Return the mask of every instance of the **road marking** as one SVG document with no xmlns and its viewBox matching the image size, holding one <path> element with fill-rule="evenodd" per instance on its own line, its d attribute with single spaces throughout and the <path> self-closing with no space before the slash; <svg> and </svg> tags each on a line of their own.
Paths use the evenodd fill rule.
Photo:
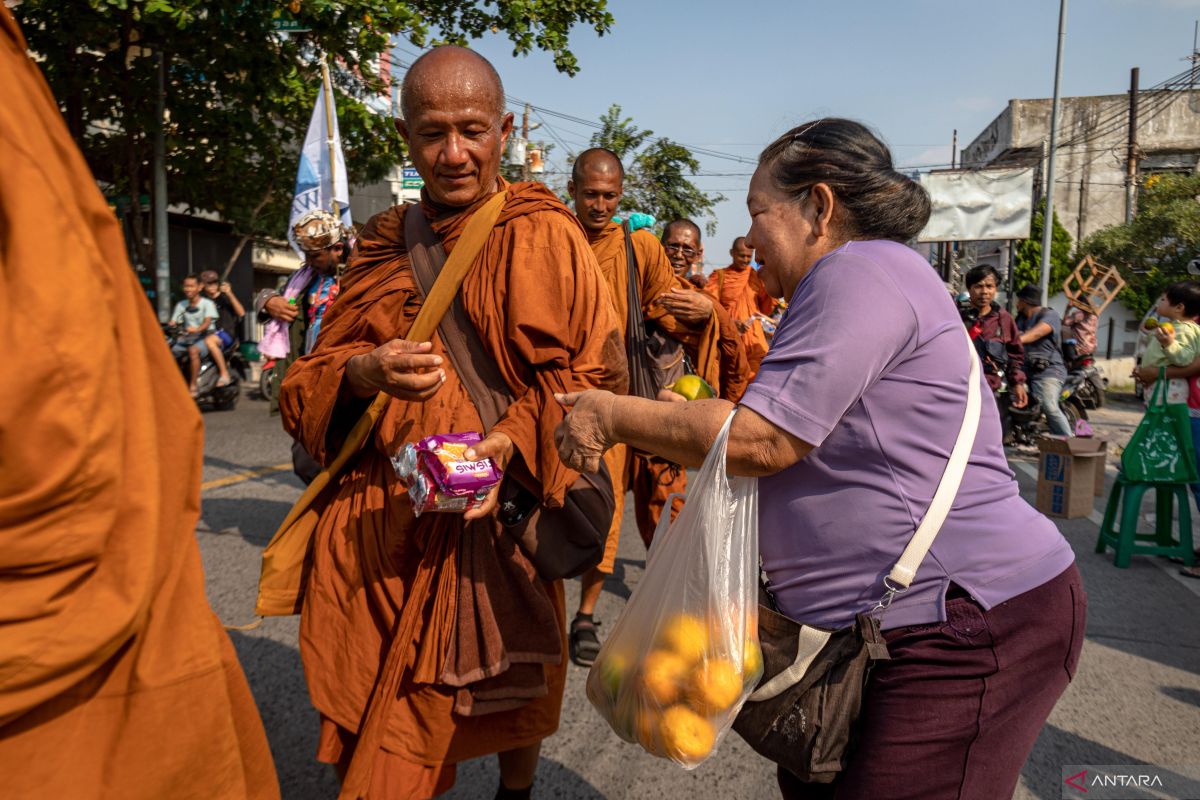
<svg viewBox="0 0 1200 800">
<path fill-rule="evenodd" d="M 1173 580 L 1194 594 L 1200 597 L 1200 581 L 1180 575 L 1178 571 L 1178 566 L 1162 558 L 1151 556 L 1149 561 L 1162 570 Z M 1038 474 L 1038 470 L 1032 463 L 1020 461 L 1009 463 L 1036 481 Z M 1103 523 L 1103 513 L 1094 508 L 1087 518 L 1099 529 Z M 1143 515 L 1143 519 L 1149 519 L 1149 515 Z M 1106 470 L 1111 473 L 1116 470 Z"/>
<path fill-rule="evenodd" d="M 291 462 L 272 466 L 258 468 L 238 473 L 221 478 L 212 480 L 201 484 L 201 491 L 219 488 L 278 472 L 293 469 Z"/>
</svg>

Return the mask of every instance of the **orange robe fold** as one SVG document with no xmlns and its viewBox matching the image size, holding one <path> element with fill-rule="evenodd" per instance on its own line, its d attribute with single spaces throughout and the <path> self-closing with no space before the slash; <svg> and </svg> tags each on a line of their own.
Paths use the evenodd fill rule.
<svg viewBox="0 0 1200 800">
<path fill-rule="evenodd" d="M 719 392 L 722 378 L 719 318 L 716 312 L 701 326 L 692 327 L 676 320 L 655 301 L 672 288 L 692 290 L 690 282 L 676 276 L 661 244 L 648 230 L 637 230 L 630 236 L 635 257 L 643 319 L 654 322 L 668 335 L 682 343 L 698 374 Z M 670 494 L 683 494 L 686 490 L 686 472 L 659 458 L 634 453 L 620 445 L 609 450 L 604 459 L 613 477 L 617 502 L 600 571 L 609 574 L 613 570 L 623 516 L 625 491 L 633 488 L 637 525 L 642 538 L 648 547 Z M 628 286 L 629 272 L 624 230 L 620 224 L 611 223 L 598 233 L 588 236 L 605 280 L 624 335 L 628 322 Z M 682 499 L 676 499 L 672 505 L 672 517 L 682 506 Z"/>
<path fill-rule="evenodd" d="M 195 529 L 199 514 L 202 422 L 127 258 L 121 231 L 68 131 L 9 11 L 0 5 L 0 74 L 4 75 L 5 101 L 0 107 L 0 143 L 6 155 L 0 197 L 0 328 L 7 354 L 0 394 L 0 776 L 4 798 L 279 798 L 279 790 L 263 728 L 231 643 L 208 605 Z"/>
<path fill-rule="evenodd" d="M 543 664 L 546 692 L 515 709 L 468 717 L 455 712 L 457 690 L 439 680 L 455 633 L 458 569 L 456 548 L 464 530 L 461 515 L 432 513 L 417 518 L 388 458 L 404 445 L 435 433 L 481 430 L 481 420 L 451 362 L 445 359 L 446 381 L 436 395 L 423 403 L 392 400 L 363 451 L 339 480 L 335 498 L 322 514 L 314 536 L 311 570 L 301 620 L 301 653 L 312 701 L 326 721 L 320 758 L 334 762 L 345 759 L 344 747 L 357 732 L 396 624 L 429 547 L 444 548 L 433 568 L 433 596 L 424 610 L 372 777 L 372 792 L 402 785 L 407 793 L 387 796 L 428 797 L 449 787 L 456 762 L 537 742 L 557 729 L 566 660 Z M 468 315 L 516 399 L 496 428 L 508 434 L 541 486 L 545 503 L 558 503 L 577 475 L 559 461 L 552 434 L 564 415 L 552 393 L 625 386 L 626 374 L 617 321 L 593 256 L 576 218 L 540 184 L 506 184 L 507 200 L 496 224 L 459 293 Z M 282 385 L 281 410 L 285 427 L 321 462 L 328 463 L 362 407 L 341 391 L 346 361 L 406 333 L 421 306 L 404 240 L 403 214 L 425 212 L 412 205 L 377 214 L 362 231 L 337 302 L 327 314 L 315 350 L 295 363 Z M 471 209 L 444 210 L 430 222 L 450 253 L 467 221 Z M 549 598 L 556 616 L 554 634 L 566 653 L 562 585 L 533 578 L 532 585 Z M 511 552 L 512 537 L 491 521 L 498 552 Z M 434 353 L 446 354 L 439 336 L 434 337 Z"/>
<path fill-rule="evenodd" d="M 718 396 L 735 404 L 740 400 L 753 376 L 741 334 L 730 315 L 719 302 L 714 302 L 714 308 L 718 321 L 718 346 L 720 362 L 720 382 Z M 696 291 L 703 291 L 697 287 Z"/>
<path fill-rule="evenodd" d="M 752 379 L 769 347 L 769 343 L 760 321 L 754 318 L 755 314 L 771 315 L 778 302 L 769 295 L 756 271 L 749 267 L 740 270 L 730 266 L 713 272 L 705 288 L 706 292 L 720 303 L 736 323 L 740 323 L 749 326 L 741 335 L 749 363 Z"/>
</svg>

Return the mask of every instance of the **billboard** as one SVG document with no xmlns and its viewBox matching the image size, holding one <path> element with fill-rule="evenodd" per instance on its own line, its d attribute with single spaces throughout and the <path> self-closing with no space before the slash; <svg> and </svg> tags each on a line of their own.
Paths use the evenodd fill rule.
<svg viewBox="0 0 1200 800">
<path fill-rule="evenodd" d="M 1017 168 L 934 172 L 921 174 L 918 179 L 931 196 L 932 212 L 928 223 L 917 238 L 922 242 L 1000 240 L 1025 239 L 1029 237 L 1033 206 L 1033 168 Z"/>
</svg>

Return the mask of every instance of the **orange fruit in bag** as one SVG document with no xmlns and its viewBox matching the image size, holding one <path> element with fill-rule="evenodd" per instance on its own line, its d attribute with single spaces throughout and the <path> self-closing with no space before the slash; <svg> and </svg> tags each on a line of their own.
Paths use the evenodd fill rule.
<svg viewBox="0 0 1200 800">
<path fill-rule="evenodd" d="M 743 681 L 736 665 L 728 659 L 713 658 L 704 661 L 693 670 L 689 687 L 689 698 L 693 707 L 706 715 L 714 715 L 725 711 L 735 703 L 743 689 Z"/>
<path fill-rule="evenodd" d="M 745 681 L 756 681 L 764 665 L 762 653 L 759 644 L 752 638 L 747 638 L 744 645 L 742 667 L 742 674 Z"/>
<path fill-rule="evenodd" d="M 673 652 L 685 659 L 689 664 L 697 662 L 704 656 L 709 644 L 708 628 L 702 620 L 690 614 L 682 613 L 670 619 L 662 629 L 660 636 L 660 646 Z"/>
<path fill-rule="evenodd" d="M 682 705 L 676 705 L 663 712 L 660 728 L 662 743 L 668 755 L 685 762 L 698 762 L 710 754 L 715 742 L 715 731 L 711 723 L 691 709 Z"/>
<path fill-rule="evenodd" d="M 597 666 L 601 686 L 610 703 L 615 702 L 622 686 L 628 674 L 631 660 L 623 653 L 610 653 Z"/>
<path fill-rule="evenodd" d="M 641 672 L 641 685 L 645 702 L 666 706 L 676 701 L 686 683 L 689 669 L 689 662 L 676 653 L 664 650 L 655 650 L 650 653 L 643 662 Z"/>
</svg>

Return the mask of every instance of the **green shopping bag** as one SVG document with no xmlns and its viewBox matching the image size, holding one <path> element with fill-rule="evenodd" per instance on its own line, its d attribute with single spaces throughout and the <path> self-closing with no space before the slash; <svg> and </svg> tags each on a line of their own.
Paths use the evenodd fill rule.
<svg viewBox="0 0 1200 800">
<path fill-rule="evenodd" d="M 1195 483 L 1198 479 L 1188 409 L 1184 403 L 1166 403 L 1167 383 L 1163 367 L 1154 386 L 1151 401 L 1143 418 L 1122 455 L 1121 466 L 1125 476 L 1129 481 L 1168 483 Z"/>
</svg>

